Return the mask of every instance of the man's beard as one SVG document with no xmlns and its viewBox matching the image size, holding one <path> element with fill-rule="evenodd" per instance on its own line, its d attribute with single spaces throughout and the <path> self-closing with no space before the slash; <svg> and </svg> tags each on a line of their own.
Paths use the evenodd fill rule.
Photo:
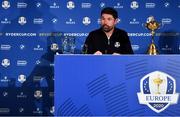
<svg viewBox="0 0 180 117">
<path fill-rule="evenodd" d="M 109 32 L 114 28 L 107 25 L 103 25 L 102 28 L 104 32 Z"/>
</svg>

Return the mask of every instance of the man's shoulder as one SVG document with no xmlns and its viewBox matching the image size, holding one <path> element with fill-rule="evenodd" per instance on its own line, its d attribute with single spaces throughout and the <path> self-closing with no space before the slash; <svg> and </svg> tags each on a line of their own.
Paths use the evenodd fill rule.
<svg viewBox="0 0 180 117">
<path fill-rule="evenodd" d="M 100 29 L 96 29 L 92 31 L 91 30 L 90 34 L 98 34 L 103 31 Z"/>
<path fill-rule="evenodd" d="M 125 30 L 117 28 L 115 28 L 115 31 L 119 33 L 122 33 L 127 34 L 127 32 Z"/>
</svg>

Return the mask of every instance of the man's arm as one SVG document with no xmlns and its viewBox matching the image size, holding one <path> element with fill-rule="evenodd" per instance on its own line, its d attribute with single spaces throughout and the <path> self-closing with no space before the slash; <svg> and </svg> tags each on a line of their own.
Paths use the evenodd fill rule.
<svg viewBox="0 0 180 117">
<path fill-rule="evenodd" d="M 134 54 L 134 53 L 132 49 L 130 40 L 128 35 L 126 31 L 123 38 L 124 38 L 123 43 L 122 47 L 123 45 L 123 49 L 122 53 L 125 54 Z"/>
<path fill-rule="evenodd" d="M 89 33 L 88 37 L 87 37 L 83 47 L 83 52 L 86 54 L 94 54 L 93 47 L 93 38 L 92 33 Z"/>
</svg>

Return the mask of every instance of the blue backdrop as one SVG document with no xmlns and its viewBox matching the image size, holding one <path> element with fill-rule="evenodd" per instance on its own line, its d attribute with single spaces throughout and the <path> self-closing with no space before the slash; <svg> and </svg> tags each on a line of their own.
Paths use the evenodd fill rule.
<svg viewBox="0 0 180 117">
<path fill-rule="evenodd" d="M 174 0 L 168 1 L 164 0 L 158 1 L 150 0 L 142 1 L 138 0 L 134 1 L 130 0 L 98 0 L 94 1 L 90 0 L 80 0 L 76 1 L 60 0 L 14 0 L 12 1 L 2 0 L 0 10 L 0 59 L 1 63 L 0 68 L 0 98 L 1 96 L 0 105 L 0 115 L 49 115 L 53 114 L 54 82 L 54 56 L 55 52 L 50 49 L 52 44 L 58 44 L 60 51 L 62 46 L 62 40 L 65 38 L 73 38 L 75 41 L 75 49 L 74 53 L 77 54 L 82 53 L 82 46 L 89 32 L 99 27 L 100 10 L 105 7 L 110 6 L 115 8 L 119 13 L 119 22 L 117 27 L 126 30 L 130 38 L 133 49 L 136 54 L 145 54 L 147 50 L 148 45 L 151 41 L 151 36 L 149 32 L 144 26 L 149 16 L 153 15 L 157 21 L 161 24 L 160 28 L 156 32 L 155 41 L 161 54 L 180 54 L 180 28 L 179 30 L 180 22 L 179 14 L 180 8 L 180 0 Z M 15 104 L 11 104 L 13 101 Z"/>
</svg>

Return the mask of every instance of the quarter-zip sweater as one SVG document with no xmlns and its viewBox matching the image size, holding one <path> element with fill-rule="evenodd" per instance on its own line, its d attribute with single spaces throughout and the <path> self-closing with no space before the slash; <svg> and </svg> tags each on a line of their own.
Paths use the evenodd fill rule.
<svg viewBox="0 0 180 117">
<path fill-rule="evenodd" d="M 111 54 L 115 53 L 124 54 L 133 54 L 133 52 L 129 38 L 126 31 L 116 28 L 114 28 L 114 30 L 109 40 L 104 32 L 101 27 L 100 29 L 95 30 L 89 33 L 88 37 L 86 39 L 84 46 L 84 48 L 88 55 L 89 54 L 93 54 L 97 51 L 99 51 L 103 53 L 104 54 Z"/>
</svg>

